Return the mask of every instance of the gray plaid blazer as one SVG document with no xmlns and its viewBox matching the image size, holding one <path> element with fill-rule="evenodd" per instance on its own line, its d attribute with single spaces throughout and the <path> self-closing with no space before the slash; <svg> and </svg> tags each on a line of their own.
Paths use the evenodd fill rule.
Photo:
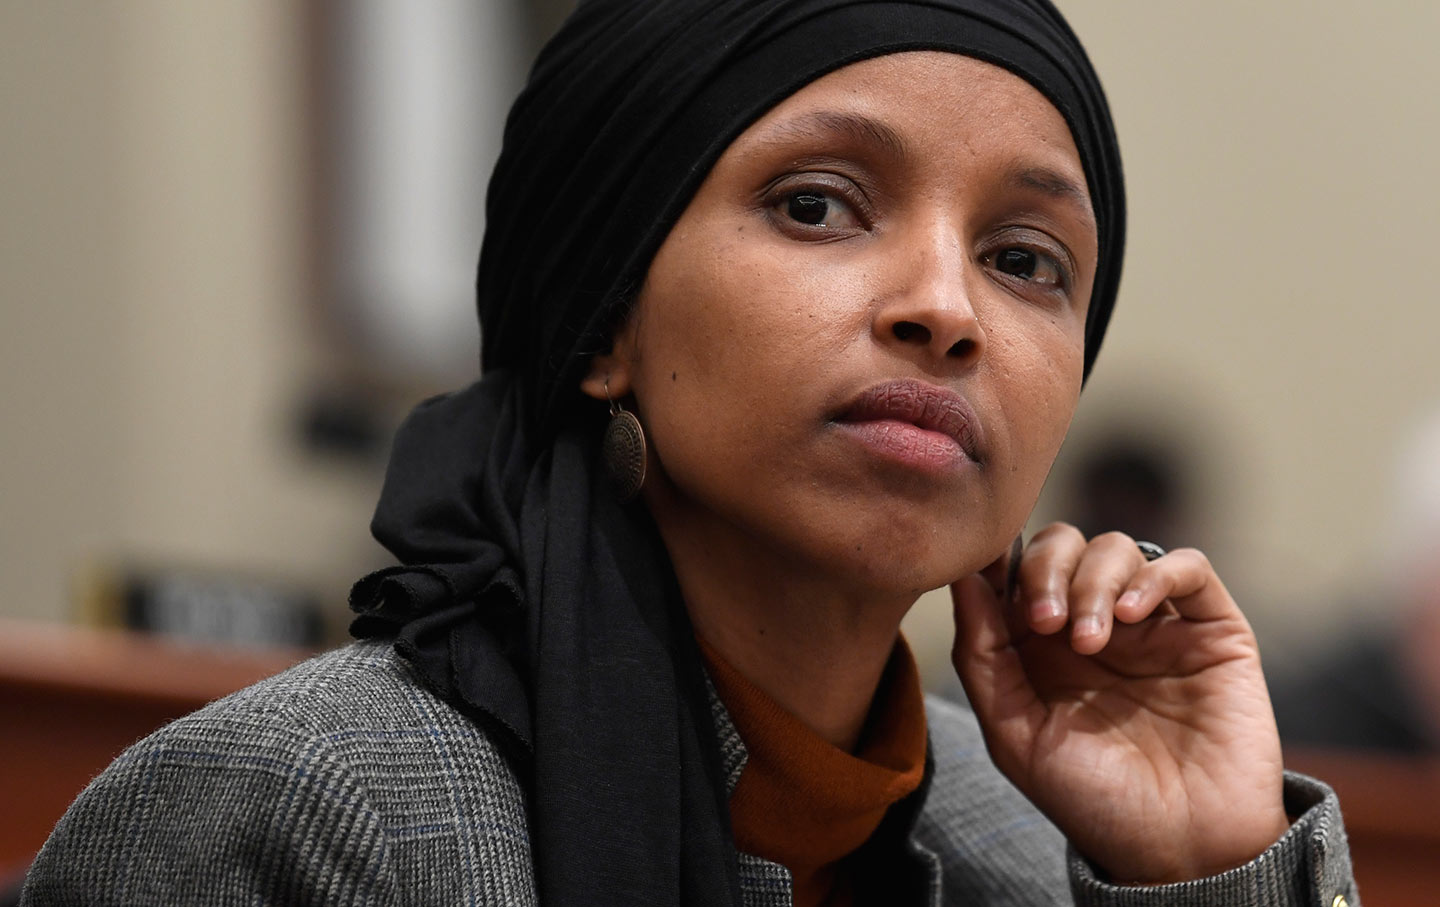
<svg viewBox="0 0 1440 907">
<path fill-rule="evenodd" d="M 28 875 L 22 905 L 311 905 L 532 905 L 536 903 L 524 789 L 482 729 L 426 690 L 388 644 L 358 642 L 320 656 L 177 721 L 131 747 L 87 787 L 56 827 Z M 1250 864 L 1210 879 L 1153 889 L 1109 886 L 1067 848 L 1062 835 L 991 765 L 972 714 L 934 699 L 927 704 L 935 771 L 925 806 L 907 845 L 929 875 L 928 892 L 916 900 L 927 905 L 1330 905 L 1338 893 L 1357 904 L 1338 804 L 1328 787 L 1298 775 L 1287 778 L 1288 806 L 1299 819 L 1283 839 Z M 741 879 L 746 907 L 780 907 L 791 903 L 790 875 L 779 865 L 741 854 Z M 714 703 L 727 775 L 732 785 L 745 765 L 745 749 L 717 698 Z"/>
</svg>

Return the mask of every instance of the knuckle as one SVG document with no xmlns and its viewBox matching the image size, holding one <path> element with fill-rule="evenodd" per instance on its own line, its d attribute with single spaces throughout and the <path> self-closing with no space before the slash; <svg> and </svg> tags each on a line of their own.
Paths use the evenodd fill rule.
<svg viewBox="0 0 1440 907">
<path fill-rule="evenodd" d="M 1128 569 L 1119 569 L 1109 564 L 1106 569 L 1084 570 L 1078 572 L 1072 584 L 1072 599 L 1086 603 L 1092 609 L 1103 607 L 1104 602 L 1111 601 L 1121 593 L 1130 581 L 1132 574 Z"/>
<path fill-rule="evenodd" d="M 1125 551 L 1136 548 L 1136 543 L 1130 535 L 1118 530 L 1113 530 L 1097 535 L 1090 544 L 1109 550 Z"/>
<path fill-rule="evenodd" d="M 1162 570 L 1156 568 L 1153 563 L 1146 563 L 1136 570 L 1129 582 L 1129 587 L 1144 592 L 1160 588 L 1165 584 L 1166 578 Z"/>
<path fill-rule="evenodd" d="M 1170 556 L 1190 569 L 1209 572 L 1213 569 L 1208 556 L 1198 549 L 1191 547 L 1177 549 L 1171 552 Z"/>
<path fill-rule="evenodd" d="M 1084 537 L 1080 530 L 1071 524 L 1057 521 L 1049 524 L 1036 533 L 1032 540 L 1031 544 L 1042 543 L 1063 543 L 1084 542 Z"/>
</svg>

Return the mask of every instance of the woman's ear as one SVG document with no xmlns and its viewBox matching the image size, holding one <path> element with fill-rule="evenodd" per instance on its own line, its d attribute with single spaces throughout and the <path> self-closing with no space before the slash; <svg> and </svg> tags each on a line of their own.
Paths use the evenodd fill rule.
<svg viewBox="0 0 1440 907">
<path fill-rule="evenodd" d="M 634 355 L 634 317 L 628 319 L 615 334 L 610 349 L 591 358 L 588 372 L 579 383 L 582 392 L 595 399 L 603 401 L 618 400 L 629 395 L 633 391 L 632 382 Z"/>
</svg>

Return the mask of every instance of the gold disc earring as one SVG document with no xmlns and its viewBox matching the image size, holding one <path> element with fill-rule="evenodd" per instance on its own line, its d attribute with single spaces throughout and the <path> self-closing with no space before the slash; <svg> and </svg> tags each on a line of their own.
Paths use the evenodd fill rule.
<svg viewBox="0 0 1440 907">
<path fill-rule="evenodd" d="M 618 495 L 622 501 L 629 501 L 637 495 L 644 483 L 647 463 L 646 441 L 642 425 L 635 415 L 614 402 L 610 395 L 607 379 L 605 389 L 611 416 L 603 436 L 602 451 L 606 467 Z"/>
</svg>

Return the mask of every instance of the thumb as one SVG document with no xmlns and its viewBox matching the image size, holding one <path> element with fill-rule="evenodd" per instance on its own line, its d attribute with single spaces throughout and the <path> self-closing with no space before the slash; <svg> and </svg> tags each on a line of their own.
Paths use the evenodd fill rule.
<svg viewBox="0 0 1440 907">
<path fill-rule="evenodd" d="M 952 657 L 963 680 L 968 664 L 993 658 L 996 652 L 1010 648 L 1013 639 L 1004 614 L 1004 606 L 991 577 L 982 572 L 964 577 L 952 584 L 950 588 L 956 626 L 956 633 Z"/>
<path fill-rule="evenodd" d="M 979 574 L 1000 597 L 1008 596 L 1017 580 L 1018 570 L 1023 550 L 1022 537 L 1017 535 L 1008 551 L 981 570 Z"/>
<path fill-rule="evenodd" d="M 1005 604 L 987 579 L 979 574 L 972 574 L 950 585 L 957 630 L 951 660 L 994 754 L 996 742 L 1003 741 L 1007 749 L 1023 748 L 1043 723 L 1045 710 L 1032 685 L 1016 650 L 1005 612 Z"/>
</svg>

